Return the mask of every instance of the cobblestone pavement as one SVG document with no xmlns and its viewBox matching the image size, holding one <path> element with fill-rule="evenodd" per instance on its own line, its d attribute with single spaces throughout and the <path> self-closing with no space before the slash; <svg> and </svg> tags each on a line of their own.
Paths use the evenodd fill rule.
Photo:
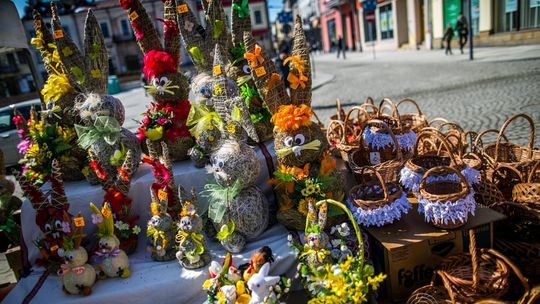
<svg viewBox="0 0 540 304">
<path fill-rule="evenodd" d="M 420 56 L 405 62 L 386 60 L 366 61 L 328 60 L 328 56 L 322 56 L 320 61 L 315 57 L 316 69 L 336 76 L 333 81 L 315 90 L 313 96 L 313 105 L 316 112 L 326 124 L 331 115 L 335 114 L 335 99 L 339 97 L 346 108 L 361 102 L 368 96 L 373 97 L 377 103 L 384 97 L 388 97 L 395 101 L 405 97 L 410 97 L 418 102 L 422 110 L 429 118 L 442 117 L 459 123 L 466 129 L 481 131 L 490 128 L 500 128 L 506 118 L 516 113 L 525 113 L 533 117 L 536 122 L 536 128 L 540 133 L 540 59 L 494 62 L 447 61 L 442 54 L 440 61 L 424 62 Z M 522 143 L 528 139 L 528 131 L 524 122 L 520 121 L 510 127 L 510 138 Z M 411 107 L 403 107 L 402 112 L 412 111 Z M 540 142 L 540 136 L 536 135 L 536 143 Z"/>
</svg>

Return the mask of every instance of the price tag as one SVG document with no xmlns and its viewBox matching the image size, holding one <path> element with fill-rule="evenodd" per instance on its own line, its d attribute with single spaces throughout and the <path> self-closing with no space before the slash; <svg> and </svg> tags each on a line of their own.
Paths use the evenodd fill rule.
<svg viewBox="0 0 540 304">
<path fill-rule="evenodd" d="M 61 30 L 55 30 L 54 33 L 54 38 L 57 39 L 62 38 L 64 37 L 63 30 L 59 29 Z"/>
<path fill-rule="evenodd" d="M 266 71 L 264 67 L 265 66 L 261 66 L 261 67 L 255 69 L 255 73 L 257 77 L 261 77 L 265 75 L 266 75 Z"/>
<path fill-rule="evenodd" d="M 85 226 L 85 224 L 84 217 L 80 216 L 73 218 L 75 226 L 76 227 L 80 228 Z"/>
<path fill-rule="evenodd" d="M 163 201 L 166 201 L 168 198 L 168 193 L 164 190 L 160 189 L 159 191 L 158 189 L 158 198 Z"/>
<path fill-rule="evenodd" d="M 177 6 L 178 13 L 184 13 L 188 12 L 188 8 L 187 4 L 182 4 Z"/>
<path fill-rule="evenodd" d="M 101 210 L 101 214 L 102 213 L 104 217 L 109 217 L 113 214 L 111 214 L 111 210 L 110 209 L 105 207 L 105 205 L 104 205 Z"/>
<path fill-rule="evenodd" d="M 370 152 L 370 161 L 371 165 L 376 165 L 381 163 L 381 159 L 380 154 L 379 152 Z"/>
<path fill-rule="evenodd" d="M 133 12 L 129 14 L 129 17 L 131 21 L 132 21 L 136 20 L 139 16 L 136 11 L 133 11 Z"/>
<path fill-rule="evenodd" d="M 221 67 L 219 64 L 218 66 L 214 66 L 213 71 L 214 75 L 217 76 L 222 74 Z"/>
<path fill-rule="evenodd" d="M 58 249 L 59 248 L 58 245 L 55 245 L 51 247 L 50 250 L 52 252 L 56 252 Z"/>
</svg>

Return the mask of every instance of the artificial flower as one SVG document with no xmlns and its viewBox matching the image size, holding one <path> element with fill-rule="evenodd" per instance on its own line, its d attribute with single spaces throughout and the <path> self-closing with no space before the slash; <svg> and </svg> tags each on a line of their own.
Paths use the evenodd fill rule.
<svg viewBox="0 0 540 304">
<path fill-rule="evenodd" d="M 310 119 L 313 113 L 310 107 L 305 104 L 299 106 L 295 105 L 283 105 L 279 107 L 278 112 L 273 115 L 271 120 L 274 124 L 276 129 L 279 131 L 283 131 L 296 130 L 303 126 L 308 126 L 312 123 Z"/>
<path fill-rule="evenodd" d="M 163 128 L 164 127 L 160 126 L 153 129 L 149 129 L 145 131 L 144 135 L 148 138 L 153 141 L 156 141 L 162 138 L 163 136 Z"/>
<path fill-rule="evenodd" d="M 101 214 L 94 214 L 94 212 L 91 216 L 91 220 L 93 224 L 98 224 L 102 222 L 103 220 L 103 218 Z"/>
<path fill-rule="evenodd" d="M 137 235 L 141 232 L 141 228 L 139 226 L 135 225 L 132 229 L 133 234 Z"/>
<path fill-rule="evenodd" d="M 55 102 L 59 100 L 64 96 L 69 93 L 74 92 L 67 77 L 65 74 L 50 74 L 41 92 L 45 101 L 51 100 Z"/>
<path fill-rule="evenodd" d="M 178 56 L 168 53 L 164 51 L 156 50 L 152 50 L 145 54 L 144 59 L 144 66 L 143 71 L 148 79 L 152 79 L 156 76 L 162 75 L 168 73 L 176 73 L 177 69 L 178 60 Z"/>
</svg>

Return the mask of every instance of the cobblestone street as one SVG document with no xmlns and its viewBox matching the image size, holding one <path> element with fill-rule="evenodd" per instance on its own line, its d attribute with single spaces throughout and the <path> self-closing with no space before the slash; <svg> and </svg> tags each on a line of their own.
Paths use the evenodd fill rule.
<svg viewBox="0 0 540 304">
<path fill-rule="evenodd" d="M 540 129 L 540 59 L 531 58 L 512 60 L 511 55 L 504 61 L 479 60 L 470 62 L 467 55 L 444 56 L 443 52 L 407 52 L 406 56 L 394 51 L 395 56 L 388 56 L 374 60 L 370 51 L 366 50 L 363 54 L 352 54 L 345 60 L 334 59 L 335 54 L 315 55 L 315 67 L 318 72 L 335 75 L 333 80 L 315 90 L 313 96 L 313 105 L 322 120 L 327 123 L 330 116 L 335 114 L 335 99 L 339 97 L 345 107 L 360 103 L 368 96 L 373 97 L 377 103 L 384 97 L 388 97 L 395 101 L 405 97 L 410 97 L 418 102 L 423 112 L 430 118 L 443 117 L 461 124 L 464 128 L 478 131 L 490 128 L 499 128 L 507 117 L 522 112 L 532 116 L 536 123 L 536 130 Z M 528 140 L 528 132 L 523 122 L 519 122 L 512 129 L 511 139 Z M 412 108 L 404 107 L 403 112 L 412 111 Z M 537 144 L 540 137 L 535 135 Z"/>
</svg>

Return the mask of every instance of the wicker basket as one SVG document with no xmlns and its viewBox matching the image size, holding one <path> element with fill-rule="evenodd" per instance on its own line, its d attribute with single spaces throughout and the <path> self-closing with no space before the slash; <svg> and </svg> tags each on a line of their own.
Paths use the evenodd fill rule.
<svg viewBox="0 0 540 304">
<path fill-rule="evenodd" d="M 476 248 L 476 244 L 474 230 L 469 230 L 470 243 L 468 254 L 461 254 L 448 257 L 442 262 L 435 274 L 441 278 L 444 286 L 448 293 L 452 303 L 473 303 L 479 300 L 488 298 L 499 299 L 509 290 L 509 284 L 510 270 L 512 270 L 519 279 L 525 288 L 527 293 L 530 289 L 527 280 L 522 274 L 518 267 L 502 254 L 492 249 L 480 249 Z"/>
<path fill-rule="evenodd" d="M 387 124 L 379 120 L 369 120 L 364 127 L 364 129 L 373 126 L 377 126 L 378 132 L 382 132 L 383 129 L 388 134 L 389 134 L 393 142 L 393 146 L 388 146 L 382 149 L 374 149 L 364 143 L 363 136 L 360 136 L 360 141 L 359 148 L 351 151 L 348 157 L 348 161 L 349 167 L 353 173 L 362 167 L 367 166 L 373 166 L 381 175 L 386 181 L 398 181 L 398 174 L 404 163 L 402 153 L 396 138 Z M 357 182 L 361 181 L 360 176 L 354 173 Z"/>
<path fill-rule="evenodd" d="M 362 182 L 352 188 L 349 193 L 349 202 L 351 211 L 355 219 L 359 224 L 367 226 L 382 226 L 386 224 L 390 224 L 399 219 L 403 213 L 407 213 L 411 206 L 407 200 L 406 195 L 402 190 L 398 182 L 387 182 L 382 177 L 373 167 L 363 167 L 355 171 L 362 180 Z"/>
<path fill-rule="evenodd" d="M 400 105 L 407 103 L 414 105 L 418 113 L 399 114 L 399 118 L 401 122 L 417 133 L 421 131 L 421 129 L 428 126 L 427 118 L 422 112 L 418 105 L 413 99 L 409 98 L 405 98 L 398 102 L 395 107 L 396 111 Z"/>
<path fill-rule="evenodd" d="M 458 228 L 465 224 L 469 213 L 474 213 L 476 206 L 474 196 L 466 179 L 460 171 L 454 168 L 446 166 L 439 166 L 428 170 L 424 175 L 420 184 L 419 191 L 419 212 L 424 213 L 427 221 L 432 223 L 436 227 L 444 229 L 453 229 Z M 452 177 L 453 173 L 459 177 L 459 181 Z"/>
<path fill-rule="evenodd" d="M 513 188 L 512 192 L 512 196 L 513 200 L 519 203 L 525 204 L 534 209 L 540 210 L 540 174 L 536 174 L 540 171 L 540 161 L 536 161 L 531 169 L 529 174 L 527 180 L 521 183 L 517 183 Z"/>
</svg>

